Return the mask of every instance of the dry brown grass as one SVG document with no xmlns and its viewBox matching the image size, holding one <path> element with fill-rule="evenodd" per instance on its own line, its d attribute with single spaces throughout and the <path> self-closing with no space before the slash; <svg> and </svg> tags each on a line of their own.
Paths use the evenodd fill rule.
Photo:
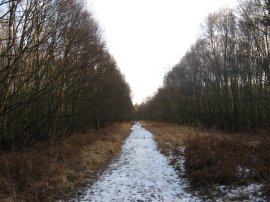
<svg viewBox="0 0 270 202">
<path fill-rule="evenodd" d="M 63 138 L 37 144 L 30 148 L 19 151 L 0 151 L 0 201 L 54 201 L 58 199 L 68 199 L 76 194 L 81 188 L 95 179 L 98 175 L 99 171 L 103 170 L 119 152 L 124 139 L 129 135 L 130 131 L 131 123 L 117 124 L 110 127 L 96 131 L 90 131 L 85 134 L 75 134 L 67 138 Z"/>
<path fill-rule="evenodd" d="M 194 136 L 197 133 L 196 128 L 191 127 L 187 126 L 183 126 L 179 127 L 179 125 L 173 124 L 164 123 L 156 122 L 148 122 L 144 121 L 143 123 L 142 121 L 143 126 L 149 130 L 155 135 L 155 139 L 162 153 L 169 156 L 172 151 L 175 154 L 177 154 L 180 146 L 184 146 L 184 142 L 190 137 Z"/>
<path fill-rule="evenodd" d="M 242 185 L 254 182 L 264 183 L 264 191 L 270 195 L 270 142 L 267 136 L 251 134 L 231 134 L 213 130 L 205 130 L 201 128 L 197 128 L 170 124 L 150 122 L 144 122 L 143 125 L 153 133 L 162 152 L 167 155 L 169 155 L 171 150 L 175 156 L 179 155 L 179 146 L 186 146 L 185 155 L 186 162 L 185 163 L 186 176 L 193 188 L 211 191 L 211 187 L 215 188 L 215 185 Z"/>
</svg>

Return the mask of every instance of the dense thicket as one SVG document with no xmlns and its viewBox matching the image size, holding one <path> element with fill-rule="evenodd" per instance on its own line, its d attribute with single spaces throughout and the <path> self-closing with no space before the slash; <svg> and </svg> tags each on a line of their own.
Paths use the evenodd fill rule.
<svg viewBox="0 0 270 202">
<path fill-rule="evenodd" d="M 202 27 L 201 33 L 199 38 L 177 65 L 174 66 L 171 71 L 166 74 L 163 85 L 153 97 L 139 107 L 138 114 L 138 118 L 173 122 L 184 124 L 184 123 L 216 127 L 223 129 L 236 131 L 243 130 L 251 130 L 270 126 L 270 0 L 246 0 L 240 2 L 237 9 L 233 10 L 227 8 L 215 13 L 209 15 Z"/>
<path fill-rule="evenodd" d="M 114 60 L 108 52 L 102 40 L 99 27 L 92 15 L 85 8 L 81 0 L 0 0 L 0 147 L 6 147 L 12 144 L 27 144 L 34 140 L 41 139 L 97 127 L 116 121 L 121 121 L 129 118 L 132 107 L 130 96 L 130 90 L 119 70 Z"/>
</svg>

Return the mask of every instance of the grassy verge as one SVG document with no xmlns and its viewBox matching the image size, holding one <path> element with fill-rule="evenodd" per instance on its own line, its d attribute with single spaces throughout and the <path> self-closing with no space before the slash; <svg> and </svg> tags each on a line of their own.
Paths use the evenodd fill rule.
<svg viewBox="0 0 270 202">
<path fill-rule="evenodd" d="M 209 194 L 215 189 L 216 185 L 227 185 L 231 186 L 238 185 L 246 185 L 250 183 L 256 182 L 264 184 L 264 191 L 269 197 L 270 193 L 270 144 L 269 137 L 263 135 L 247 134 L 228 134 L 213 130 L 206 130 L 199 128 L 188 127 L 162 123 L 148 122 L 144 122 L 143 126 L 150 130 L 154 134 L 162 153 L 166 155 L 180 155 L 179 146 L 185 146 L 185 175 L 188 179 L 192 188 L 204 194 Z"/>
<path fill-rule="evenodd" d="M 73 196 L 84 186 L 92 181 L 98 176 L 98 172 L 106 167 L 119 152 L 124 139 L 129 135 L 130 131 L 131 123 L 117 124 L 110 127 L 94 131 L 90 131 L 85 134 L 75 134 L 67 138 L 52 140 L 35 145 L 22 151 L 0 151 L 0 201 L 54 201 L 58 199 L 68 199 Z"/>
</svg>

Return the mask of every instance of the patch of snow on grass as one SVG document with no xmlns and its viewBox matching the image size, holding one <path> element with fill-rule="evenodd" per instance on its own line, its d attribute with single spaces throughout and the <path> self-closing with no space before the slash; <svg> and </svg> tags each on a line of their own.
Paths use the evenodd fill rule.
<svg viewBox="0 0 270 202">
<path fill-rule="evenodd" d="M 249 184 L 251 185 L 232 188 L 231 188 L 227 186 L 219 186 L 218 188 L 224 195 L 225 196 L 221 198 L 223 199 L 219 199 L 216 201 L 244 201 L 261 202 L 265 202 L 267 201 L 263 196 L 262 192 L 260 191 L 262 187 L 262 185 L 260 184 Z"/>
</svg>

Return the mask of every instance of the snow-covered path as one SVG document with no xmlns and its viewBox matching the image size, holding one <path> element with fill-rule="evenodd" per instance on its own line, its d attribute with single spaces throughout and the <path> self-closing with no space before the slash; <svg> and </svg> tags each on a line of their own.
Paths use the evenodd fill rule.
<svg viewBox="0 0 270 202">
<path fill-rule="evenodd" d="M 196 197 L 193 197 L 184 190 L 185 184 L 184 180 L 179 179 L 174 169 L 169 163 L 168 159 L 160 153 L 151 133 L 145 129 L 138 123 L 132 127 L 132 131 L 130 135 L 124 143 L 122 153 L 118 160 L 112 164 L 108 170 L 101 176 L 100 180 L 87 189 L 85 193 L 77 201 L 100 201 L 104 202 L 115 201 L 134 201 L 138 202 L 147 201 L 196 201 Z"/>
</svg>

